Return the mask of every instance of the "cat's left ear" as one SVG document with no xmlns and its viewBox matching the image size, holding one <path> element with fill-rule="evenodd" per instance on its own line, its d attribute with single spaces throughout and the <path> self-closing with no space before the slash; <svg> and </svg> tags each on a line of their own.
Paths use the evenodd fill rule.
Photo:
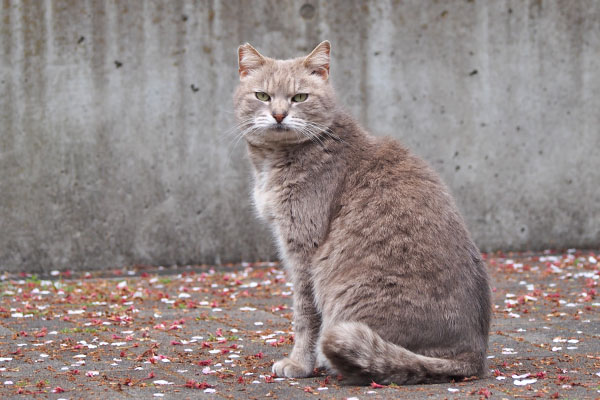
<svg viewBox="0 0 600 400">
<path fill-rule="evenodd" d="M 311 70 L 311 73 L 321 76 L 325 80 L 327 80 L 329 75 L 330 57 L 330 42 L 326 40 L 320 43 L 304 60 L 304 64 L 307 68 Z"/>
<path fill-rule="evenodd" d="M 253 47 L 248 43 L 239 46 L 238 51 L 239 75 L 241 80 L 245 77 L 253 70 L 257 69 L 265 63 L 265 58 Z"/>
</svg>

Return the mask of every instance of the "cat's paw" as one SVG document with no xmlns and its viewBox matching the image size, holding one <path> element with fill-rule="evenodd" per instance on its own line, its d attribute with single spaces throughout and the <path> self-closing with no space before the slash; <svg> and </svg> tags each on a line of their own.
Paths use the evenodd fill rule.
<svg viewBox="0 0 600 400">
<path fill-rule="evenodd" d="M 313 368 L 311 367 L 302 366 L 301 364 L 289 358 L 284 358 L 274 363 L 272 370 L 278 377 L 297 378 L 302 378 L 311 376 L 313 372 Z"/>
</svg>

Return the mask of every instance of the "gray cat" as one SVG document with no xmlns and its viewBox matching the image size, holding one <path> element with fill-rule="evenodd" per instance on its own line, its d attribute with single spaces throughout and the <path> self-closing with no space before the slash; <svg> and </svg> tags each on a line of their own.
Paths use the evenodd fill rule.
<svg viewBox="0 0 600 400">
<path fill-rule="evenodd" d="M 429 166 L 392 139 L 372 137 L 337 105 L 329 78 L 330 43 L 325 40 L 307 56 L 290 60 L 277 60 L 264 57 L 248 43 L 238 48 L 240 83 L 234 97 L 235 108 L 254 171 L 254 200 L 259 216 L 270 224 L 278 245 L 282 261 L 294 286 L 294 323 L 295 343 L 291 355 L 273 364 L 273 372 L 280 376 L 299 378 L 312 375 L 315 367 L 324 367 L 333 373 L 340 373 L 348 383 L 367 384 L 371 382 L 405 384 L 440 382 L 472 376 L 484 376 L 491 308 L 490 291 L 486 269 L 448 190 Z"/>
</svg>

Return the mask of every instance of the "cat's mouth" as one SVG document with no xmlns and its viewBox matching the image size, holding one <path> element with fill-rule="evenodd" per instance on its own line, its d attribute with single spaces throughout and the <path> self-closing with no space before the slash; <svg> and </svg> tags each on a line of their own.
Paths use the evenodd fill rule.
<svg viewBox="0 0 600 400">
<path fill-rule="evenodd" d="M 290 127 L 285 125 L 281 123 L 277 123 L 273 125 L 273 127 L 274 129 L 280 131 L 286 131 L 291 129 Z"/>
<path fill-rule="evenodd" d="M 288 145 L 299 144 L 309 140 L 294 124 L 283 121 L 285 123 L 278 123 L 272 122 L 250 132 L 245 136 L 247 141 L 256 146 L 265 145 Z"/>
</svg>

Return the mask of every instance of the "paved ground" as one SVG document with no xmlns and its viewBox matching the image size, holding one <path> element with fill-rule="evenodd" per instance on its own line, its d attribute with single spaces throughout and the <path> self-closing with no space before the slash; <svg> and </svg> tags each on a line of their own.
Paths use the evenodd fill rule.
<svg viewBox="0 0 600 400">
<path fill-rule="evenodd" d="M 493 281 L 495 312 L 489 351 L 491 376 L 486 379 L 432 385 L 401 387 L 346 387 L 334 377 L 319 376 L 308 379 L 294 380 L 271 377 L 271 363 L 290 351 L 293 339 L 291 333 L 291 288 L 278 264 L 265 264 L 171 269 L 137 266 L 102 276 L 97 273 L 75 274 L 54 272 L 48 277 L 2 275 L 0 292 L 0 397 L 5 398 L 166 398 L 345 398 L 352 399 L 411 398 L 600 398 L 600 252 L 571 250 L 565 253 L 486 255 Z"/>
</svg>

